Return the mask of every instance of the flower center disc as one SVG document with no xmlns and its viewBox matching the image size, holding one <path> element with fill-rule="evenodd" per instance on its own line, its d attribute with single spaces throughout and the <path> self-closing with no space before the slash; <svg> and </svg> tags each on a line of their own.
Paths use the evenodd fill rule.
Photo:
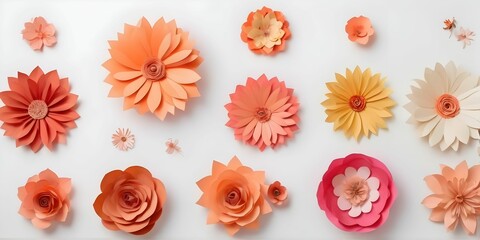
<svg viewBox="0 0 480 240">
<path fill-rule="evenodd" d="M 453 118 L 459 114 L 460 108 L 459 102 L 457 98 L 456 97 L 449 94 L 443 94 L 437 99 L 436 104 L 436 110 L 438 114 L 442 117 L 446 119 Z"/>
<path fill-rule="evenodd" d="M 350 98 L 349 103 L 350 106 L 353 111 L 360 112 L 364 110 L 366 106 L 366 102 L 364 97 L 363 96 L 355 95 Z"/>
<path fill-rule="evenodd" d="M 369 195 L 369 187 L 366 181 L 363 179 L 359 177 L 352 177 L 351 179 L 347 180 L 344 186 L 344 196 L 353 206 L 357 206 L 361 205 L 368 199 Z"/>
<path fill-rule="evenodd" d="M 45 196 L 41 196 L 38 200 L 38 203 L 40 207 L 44 208 L 48 208 L 50 204 L 50 197 L 47 195 L 43 195 Z"/>
<path fill-rule="evenodd" d="M 270 120 L 271 115 L 271 111 L 267 108 L 261 107 L 256 110 L 256 114 L 255 116 L 259 122 L 263 123 L 269 120 Z"/>
<path fill-rule="evenodd" d="M 161 59 L 154 58 L 153 59 L 147 60 L 144 64 L 142 70 L 143 76 L 149 80 L 156 81 L 161 80 L 161 79 L 165 78 L 166 73 L 165 69 L 165 65 L 159 60 Z"/>
<path fill-rule="evenodd" d="M 232 205 L 236 205 L 240 200 L 240 192 L 237 188 L 233 189 L 226 195 L 225 200 L 228 204 Z"/>
<path fill-rule="evenodd" d="M 47 116 L 48 112 L 48 108 L 47 104 L 44 101 L 40 100 L 33 100 L 28 107 L 28 114 L 34 119 L 43 119 Z"/>
</svg>

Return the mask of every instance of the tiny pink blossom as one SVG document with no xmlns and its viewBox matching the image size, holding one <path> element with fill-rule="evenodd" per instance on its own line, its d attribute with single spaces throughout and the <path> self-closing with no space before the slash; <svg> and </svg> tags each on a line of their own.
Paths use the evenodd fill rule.
<svg viewBox="0 0 480 240">
<path fill-rule="evenodd" d="M 121 129 L 119 128 L 116 132 L 116 133 L 112 135 L 112 142 L 115 147 L 122 151 L 127 151 L 131 149 L 133 149 L 135 141 L 135 137 L 127 127 L 126 131 L 125 129 Z"/>
<path fill-rule="evenodd" d="M 172 153 L 176 152 L 180 153 L 181 152 L 181 148 L 178 145 L 178 141 L 177 139 L 173 140 L 172 139 L 168 139 L 165 144 L 167 148 L 166 151 L 169 154 L 174 154 Z"/>
<path fill-rule="evenodd" d="M 54 25 L 47 23 L 43 17 L 35 17 L 32 22 L 26 22 L 24 26 L 26 26 L 22 32 L 23 38 L 28 41 L 31 48 L 35 50 L 42 50 L 43 45 L 50 47 L 54 45 L 57 41 L 55 34 L 56 31 Z"/>
<path fill-rule="evenodd" d="M 475 40 L 473 38 L 475 35 L 476 34 L 468 29 L 464 29 L 462 26 L 459 31 L 456 35 L 458 41 L 462 41 L 464 45 L 463 46 L 464 49 L 466 46 L 471 44 L 471 41 Z"/>
</svg>

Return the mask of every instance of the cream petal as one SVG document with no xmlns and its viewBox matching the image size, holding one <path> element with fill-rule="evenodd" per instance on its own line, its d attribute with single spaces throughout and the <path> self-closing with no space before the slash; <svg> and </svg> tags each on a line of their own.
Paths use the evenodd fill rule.
<svg viewBox="0 0 480 240">
<path fill-rule="evenodd" d="M 351 203 L 346 199 L 342 196 L 337 199 L 337 205 L 341 211 L 342 210 L 345 211 L 351 209 L 352 207 Z"/>
<path fill-rule="evenodd" d="M 369 178 L 368 178 L 366 182 L 367 182 L 368 185 L 371 190 L 377 190 L 379 188 L 380 184 L 379 179 L 375 177 L 371 177 Z"/>
<path fill-rule="evenodd" d="M 371 173 L 369 168 L 364 166 L 362 167 L 361 167 L 357 170 L 357 174 L 360 178 L 365 179 L 365 180 L 369 178 L 370 174 Z"/>
<path fill-rule="evenodd" d="M 367 200 L 361 207 L 361 211 L 364 213 L 369 213 L 372 209 L 372 204 L 371 202 Z"/>
<path fill-rule="evenodd" d="M 445 122 L 444 119 L 441 119 L 437 126 L 435 127 L 429 137 L 429 142 L 430 146 L 433 146 L 437 144 L 443 139 Z"/>
<path fill-rule="evenodd" d="M 458 118 L 464 123 L 471 128 L 473 128 L 480 129 L 480 111 L 473 111 L 465 110 L 461 110 L 459 115 L 457 115 L 457 119 Z"/>
<path fill-rule="evenodd" d="M 417 108 L 413 114 L 415 119 L 420 122 L 424 122 L 428 121 L 432 119 L 437 115 L 436 111 L 432 108 Z"/>
<path fill-rule="evenodd" d="M 355 168 L 351 167 L 347 167 L 345 170 L 345 176 L 348 178 L 353 176 L 357 174 L 357 170 L 356 172 Z"/>
<path fill-rule="evenodd" d="M 362 213 L 361 206 L 352 206 L 352 207 L 348 213 L 349 216 L 352 217 L 357 217 Z"/>
<path fill-rule="evenodd" d="M 371 188 L 369 193 L 369 197 L 367 201 L 371 202 L 375 202 L 379 199 L 380 195 L 379 191 L 377 190 L 372 190 L 372 188 Z"/>
</svg>

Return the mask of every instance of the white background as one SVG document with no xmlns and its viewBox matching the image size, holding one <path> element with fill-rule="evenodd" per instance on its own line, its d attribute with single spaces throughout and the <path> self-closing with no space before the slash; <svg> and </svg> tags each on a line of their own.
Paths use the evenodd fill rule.
<svg viewBox="0 0 480 240">
<path fill-rule="evenodd" d="M 460 227 L 454 233 L 447 233 L 442 225 L 428 221 L 430 211 L 419 202 L 430 193 L 423 180 L 424 176 L 439 172 L 439 164 L 456 165 L 465 159 L 471 165 L 478 163 L 477 142 L 462 146 L 458 152 L 442 152 L 417 136 L 414 127 L 405 123 L 409 114 L 403 107 L 408 101 L 406 97 L 413 79 L 423 77 L 424 68 L 452 60 L 474 74 L 479 76 L 480 41 L 463 50 L 461 43 L 442 30 L 444 18 L 457 17 L 458 25 L 480 32 L 478 17 L 479 1 L 404 0 L 395 2 L 382 0 L 360 1 L 286 1 L 206 0 L 144 1 L 124 0 L 84 1 L 46 0 L 41 1 L 1 0 L 0 5 L 0 90 L 8 90 L 7 76 L 16 76 L 17 71 L 28 73 L 39 64 L 46 72 L 57 68 L 60 76 L 70 78 L 73 93 L 80 95 L 78 128 L 70 131 L 67 145 L 59 145 L 53 153 L 44 148 L 36 154 L 25 148 L 15 148 L 14 140 L 0 136 L 0 237 L 34 239 L 111 238 L 132 239 L 229 239 L 222 226 L 206 225 L 207 210 L 195 204 L 201 193 L 194 182 L 210 174 L 212 160 L 226 162 L 236 154 L 243 163 L 257 170 L 265 170 L 268 182 L 279 180 L 288 187 L 290 202 L 283 208 L 274 208 L 273 213 L 263 217 L 259 231 L 241 231 L 234 238 L 242 239 L 478 239 L 480 232 L 474 237 L 468 237 Z M 199 69 L 203 79 L 198 83 L 202 96 L 187 103 L 187 112 L 181 112 L 163 122 L 151 115 L 140 116 L 135 110 L 122 111 L 122 99 L 106 98 L 111 86 L 103 82 L 108 72 L 100 65 L 109 58 L 107 40 L 116 39 L 116 32 L 122 32 L 124 23 L 135 24 L 143 15 L 152 23 L 163 16 L 168 20 L 176 18 L 178 26 L 190 32 L 205 61 Z M 319 181 L 332 160 L 354 152 L 368 154 L 381 160 L 388 166 L 398 187 L 398 198 L 385 225 L 371 233 L 364 234 L 343 232 L 332 225 L 317 205 L 316 192 Z M 294 89 L 301 105 L 300 131 L 283 147 L 263 152 L 234 140 L 233 130 L 226 127 L 227 113 L 224 107 L 237 84 L 244 84 L 248 76 L 257 78 L 263 73 L 270 77 L 277 76 Z M 394 118 L 387 122 L 389 129 L 359 143 L 345 138 L 342 132 L 334 132 L 332 124 L 326 123 L 324 109 L 320 104 L 325 98 L 325 82 L 334 80 L 334 72 L 344 73 L 346 67 L 353 68 L 357 65 L 367 67 L 388 77 L 387 86 L 394 90 L 392 97 L 399 104 L 393 109 Z M 144 237 L 134 237 L 122 232 L 112 232 L 103 227 L 91 204 L 100 192 L 99 185 L 104 174 L 115 169 L 123 169 L 132 165 L 144 166 L 165 183 L 168 198 L 164 213 L 152 232 Z M 17 187 L 24 185 L 27 178 L 49 167 L 61 177 L 71 177 L 73 181 L 72 210 L 67 224 L 59 224 L 47 231 L 38 230 L 16 212 L 21 204 L 17 197 Z M 290 23 L 292 34 L 285 51 L 273 57 L 254 55 L 240 39 L 240 29 L 248 14 L 264 5 L 283 12 Z M 58 44 L 53 48 L 46 48 L 42 53 L 34 52 L 22 38 L 23 23 L 36 16 L 43 16 L 57 27 Z M 362 14 L 371 18 L 377 37 L 371 46 L 363 47 L 349 41 L 343 28 L 349 18 Z M 118 127 L 131 128 L 137 139 L 136 146 L 131 152 L 121 152 L 113 148 L 110 137 Z M 178 138 L 183 151 L 181 155 L 167 155 L 163 143 L 169 138 Z"/>
</svg>

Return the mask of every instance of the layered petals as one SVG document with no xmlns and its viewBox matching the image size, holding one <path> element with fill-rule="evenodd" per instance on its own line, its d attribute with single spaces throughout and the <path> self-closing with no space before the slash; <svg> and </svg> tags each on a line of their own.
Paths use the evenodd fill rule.
<svg viewBox="0 0 480 240">
<path fill-rule="evenodd" d="M 360 17 L 354 17 L 349 20 L 348 21 L 345 27 L 345 30 L 348 35 L 348 37 L 350 41 L 358 43 L 364 45 L 368 43 L 371 36 L 373 36 L 374 32 L 375 32 L 373 28 L 369 18 L 362 16 L 358 16 Z"/>
<path fill-rule="evenodd" d="M 55 34 L 56 34 L 56 30 L 53 24 L 47 23 L 45 19 L 41 17 L 36 17 L 30 22 L 26 22 L 24 25 L 25 28 L 22 31 L 23 40 L 25 39 L 33 50 L 42 50 L 44 45 L 50 47 L 56 44 L 57 40 Z"/>
</svg>

